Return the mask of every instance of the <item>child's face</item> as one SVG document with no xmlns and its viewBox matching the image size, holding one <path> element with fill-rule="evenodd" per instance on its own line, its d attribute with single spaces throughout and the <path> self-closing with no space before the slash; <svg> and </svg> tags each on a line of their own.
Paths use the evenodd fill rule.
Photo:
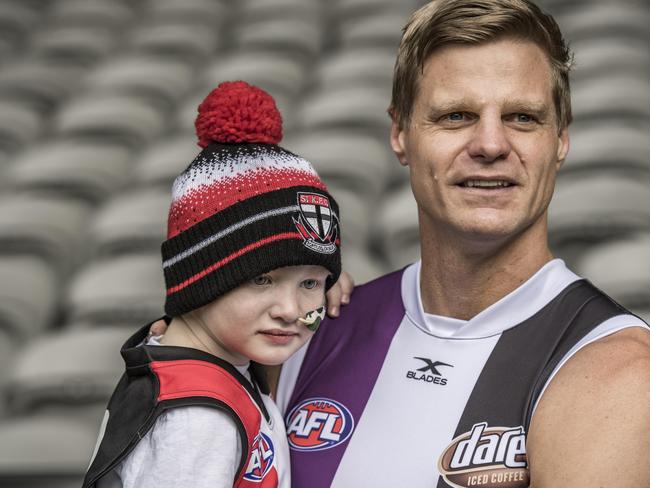
<svg viewBox="0 0 650 488">
<path fill-rule="evenodd" d="M 194 312 L 196 318 L 213 333 L 218 355 L 233 364 L 245 364 L 249 359 L 261 364 L 272 365 L 281 364 L 302 346 L 313 333 L 297 319 L 325 303 L 325 285 L 329 272 L 322 266 L 292 266 L 277 269 L 245 283 Z"/>
</svg>

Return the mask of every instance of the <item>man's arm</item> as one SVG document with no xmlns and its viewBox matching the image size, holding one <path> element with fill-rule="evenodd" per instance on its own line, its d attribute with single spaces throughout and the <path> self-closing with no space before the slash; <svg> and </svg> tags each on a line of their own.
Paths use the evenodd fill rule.
<svg viewBox="0 0 650 488">
<path fill-rule="evenodd" d="M 584 348 L 566 363 L 551 382 L 540 401 L 531 423 L 527 446 L 532 488 L 583 487 L 606 488 L 637 488 L 650 485 L 650 463 L 647 456 L 650 451 L 650 331 L 637 327 L 633 327 L 608 336 Z"/>
</svg>

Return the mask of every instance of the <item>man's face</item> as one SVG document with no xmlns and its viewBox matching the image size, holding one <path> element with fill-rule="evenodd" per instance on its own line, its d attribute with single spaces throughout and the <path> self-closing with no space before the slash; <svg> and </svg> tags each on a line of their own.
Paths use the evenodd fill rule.
<svg viewBox="0 0 650 488">
<path fill-rule="evenodd" d="M 553 191 L 555 176 L 568 150 L 568 137 L 566 129 L 559 132 L 552 95 L 551 67 L 544 52 L 532 42 L 504 39 L 477 46 L 452 45 L 436 50 L 425 63 L 409 126 L 402 129 L 393 124 L 391 143 L 401 163 L 409 166 L 413 193 L 418 204 L 422 232 L 451 232 L 472 239 L 505 239 L 518 234 L 532 225 L 546 226 L 545 213 Z"/>
</svg>

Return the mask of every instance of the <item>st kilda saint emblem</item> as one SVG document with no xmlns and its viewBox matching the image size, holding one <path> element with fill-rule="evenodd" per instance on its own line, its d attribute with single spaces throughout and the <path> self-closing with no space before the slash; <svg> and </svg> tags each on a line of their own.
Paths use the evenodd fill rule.
<svg viewBox="0 0 650 488">
<path fill-rule="evenodd" d="M 331 208 L 329 199 L 325 196 L 316 193 L 300 192 L 297 195 L 300 212 L 297 218 L 293 218 L 294 223 L 303 239 L 304 246 L 314 251 L 325 254 L 331 254 L 337 251 L 338 237 L 338 221 L 336 215 Z"/>
</svg>

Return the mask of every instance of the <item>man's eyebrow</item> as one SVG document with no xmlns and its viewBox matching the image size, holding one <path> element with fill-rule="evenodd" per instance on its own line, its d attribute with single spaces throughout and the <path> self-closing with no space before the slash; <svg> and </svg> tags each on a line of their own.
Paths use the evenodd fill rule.
<svg viewBox="0 0 650 488">
<path fill-rule="evenodd" d="M 427 113 L 430 118 L 436 118 L 447 113 L 454 112 L 471 111 L 471 105 L 469 101 L 464 99 L 459 99 L 457 100 L 448 100 L 440 103 L 434 102 L 430 104 L 428 108 Z"/>
<path fill-rule="evenodd" d="M 527 100 L 508 100 L 504 107 L 506 112 L 514 112 L 529 113 L 537 115 L 544 115 L 549 113 L 551 107 L 547 103 L 543 102 L 538 102 Z"/>
</svg>

